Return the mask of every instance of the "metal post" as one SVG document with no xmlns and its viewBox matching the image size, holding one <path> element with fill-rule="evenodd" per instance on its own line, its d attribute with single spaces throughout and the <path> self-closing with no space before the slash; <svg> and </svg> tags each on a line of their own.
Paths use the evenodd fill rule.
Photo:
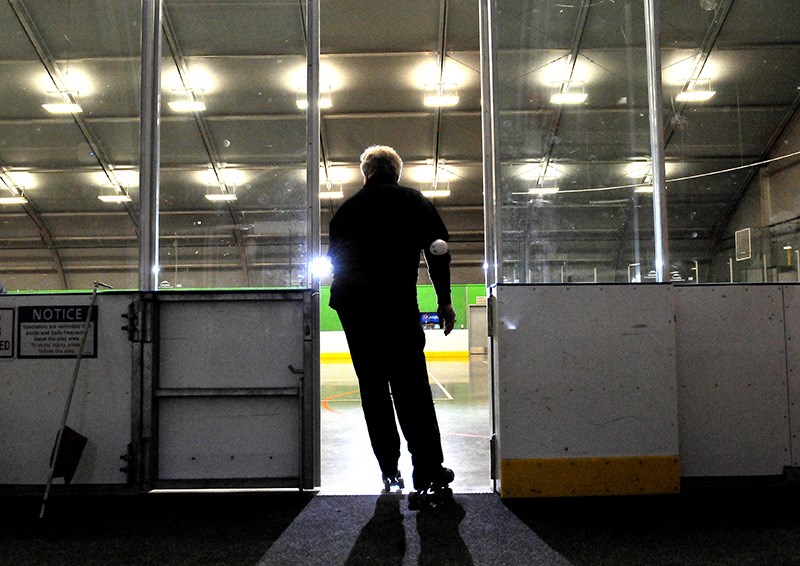
<svg viewBox="0 0 800 566">
<path fill-rule="evenodd" d="M 311 274 L 311 261 L 321 255 L 319 180 L 320 162 L 320 141 L 321 123 L 319 103 L 320 88 L 319 84 L 320 34 L 320 0 L 306 0 L 307 18 L 307 44 L 306 49 L 307 71 L 307 98 L 308 102 L 306 119 L 307 149 L 307 246 L 306 271 L 307 283 L 312 286 L 311 305 L 307 312 L 311 331 L 310 339 L 312 368 L 306 368 L 306 388 L 309 394 L 304 397 L 304 427 L 309 422 L 313 423 L 311 430 L 305 430 L 303 440 L 304 446 L 301 478 L 301 488 L 310 489 L 320 484 L 320 430 L 319 397 L 320 363 L 319 357 L 320 337 L 319 278 Z M 308 412 L 312 412 L 312 419 L 308 418 Z"/>
<path fill-rule="evenodd" d="M 645 26 L 648 80 L 648 99 L 652 163 L 653 167 L 653 209 L 656 282 L 663 282 L 669 279 L 669 259 L 666 203 L 665 198 L 665 161 L 663 135 L 664 130 L 662 104 L 662 92 L 659 17 L 659 0 L 644 0 L 645 14 Z"/>
<path fill-rule="evenodd" d="M 140 217 L 139 224 L 140 228 L 139 287 L 140 291 L 152 291 L 157 289 L 157 284 L 159 265 L 159 177 L 160 155 L 160 69 L 162 0 L 142 0 L 141 67 L 140 146 Z"/>
<path fill-rule="evenodd" d="M 732 284 L 734 281 L 734 279 L 733 258 L 729 258 L 729 280 Z"/>
<path fill-rule="evenodd" d="M 502 242 L 501 211 L 497 207 L 498 200 L 497 169 L 499 165 L 496 131 L 499 115 L 496 100 L 496 94 L 498 87 L 498 74 L 495 15 L 497 10 L 495 0 L 482 0 L 479 4 L 480 12 L 480 33 L 482 116 L 483 178 L 485 253 L 487 268 L 485 272 L 485 281 L 487 286 L 500 282 L 501 262 L 502 254 L 500 249 Z"/>
</svg>

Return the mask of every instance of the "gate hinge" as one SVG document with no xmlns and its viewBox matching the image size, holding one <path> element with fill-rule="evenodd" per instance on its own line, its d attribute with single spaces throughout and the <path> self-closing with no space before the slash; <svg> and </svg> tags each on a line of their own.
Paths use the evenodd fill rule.
<svg viewBox="0 0 800 566">
<path fill-rule="evenodd" d="M 128 305 L 128 312 L 120 316 L 128 322 L 121 328 L 128 332 L 128 339 L 132 342 L 150 342 L 150 333 L 148 330 L 148 313 L 152 311 L 152 304 L 150 301 L 136 300 Z"/>
</svg>

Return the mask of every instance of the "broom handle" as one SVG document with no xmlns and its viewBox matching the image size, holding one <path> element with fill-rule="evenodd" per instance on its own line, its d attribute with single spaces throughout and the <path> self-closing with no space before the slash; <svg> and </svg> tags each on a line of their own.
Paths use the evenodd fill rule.
<svg viewBox="0 0 800 566">
<path fill-rule="evenodd" d="M 99 286 L 110 288 L 108 285 L 95 281 L 90 304 L 87 312 L 86 319 L 81 338 L 71 381 L 71 385 L 62 417 L 61 425 L 58 430 L 56 439 L 54 452 L 51 463 L 47 482 L 40 512 L 39 519 L 43 518 L 47 501 L 52 483 L 56 463 L 61 445 L 63 430 L 66 424 L 77 380 L 80 365 L 88 333 L 91 323 L 92 310 L 96 302 Z"/>
</svg>

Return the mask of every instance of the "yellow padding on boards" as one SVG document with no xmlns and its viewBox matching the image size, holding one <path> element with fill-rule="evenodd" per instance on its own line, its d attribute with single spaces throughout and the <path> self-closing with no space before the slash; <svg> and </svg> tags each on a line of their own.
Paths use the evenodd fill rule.
<svg viewBox="0 0 800 566">
<path fill-rule="evenodd" d="M 469 358 L 469 353 L 465 351 L 434 351 L 425 353 L 426 361 L 467 361 Z M 329 353 L 320 353 L 320 359 L 322 363 L 347 363 L 351 362 L 350 354 L 345 352 Z"/>
<path fill-rule="evenodd" d="M 679 493 L 680 487 L 680 473 L 679 456 L 650 456 L 528 459 L 506 459 L 501 461 L 501 497 L 510 498 L 588 496 Z"/>
</svg>

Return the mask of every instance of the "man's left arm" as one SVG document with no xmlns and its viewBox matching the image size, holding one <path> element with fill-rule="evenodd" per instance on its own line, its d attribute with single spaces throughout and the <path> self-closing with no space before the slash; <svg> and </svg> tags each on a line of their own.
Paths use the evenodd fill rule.
<svg viewBox="0 0 800 566">
<path fill-rule="evenodd" d="M 450 270 L 451 256 L 447 248 L 449 237 L 446 227 L 432 204 L 428 200 L 426 208 L 426 217 L 422 225 L 426 227 L 425 246 L 423 250 L 430 278 L 436 293 L 438 306 L 437 311 L 440 321 L 440 327 L 444 329 L 445 335 L 449 335 L 454 328 L 456 317 L 451 301 L 451 275 Z"/>
</svg>

